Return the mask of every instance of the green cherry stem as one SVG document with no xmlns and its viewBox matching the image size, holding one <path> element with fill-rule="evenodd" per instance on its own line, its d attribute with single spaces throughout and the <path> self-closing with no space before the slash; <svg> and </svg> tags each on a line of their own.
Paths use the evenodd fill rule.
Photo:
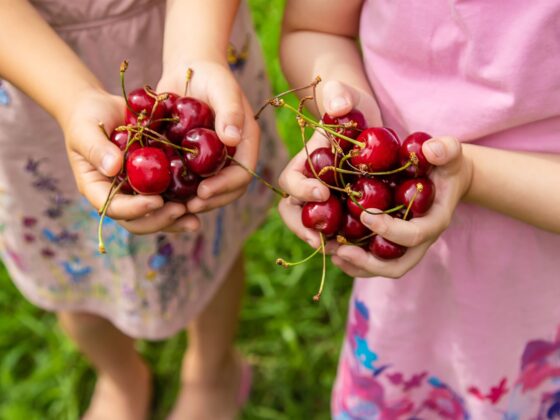
<svg viewBox="0 0 560 420">
<path fill-rule="evenodd" d="M 315 302 L 319 301 L 324 287 L 326 275 L 326 261 L 325 244 L 325 240 L 322 233 L 320 232 L 319 232 L 321 244 L 320 249 L 321 249 L 323 262 L 322 273 L 321 282 L 317 294 L 313 296 L 313 301 L 316 301 Z"/>
<path fill-rule="evenodd" d="M 276 261 L 276 264 L 285 268 L 302 264 L 308 261 L 314 257 L 317 253 L 321 251 L 322 247 L 320 247 L 316 249 L 311 254 L 302 260 L 295 262 L 289 262 L 282 258 L 278 258 Z"/>
<path fill-rule="evenodd" d="M 129 111 L 135 115 L 138 115 L 138 113 L 132 109 L 132 108 L 128 100 L 125 87 L 125 78 L 124 76 L 126 71 L 128 67 L 128 62 L 126 59 L 121 63 L 120 68 L 120 76 L 121 88 L 123 96 L 125 100 L 126 105 Z"/>
<path fill-rule="evenodd" d="M 110 137 L 105 128 L 105 126 L 103 122 L 98 122 L 98 126 L 106 138 L 106 139 L 110 141 Z"/>
<path fill-rule="evenodd" d="M 251 175 L 257 179 L 274 192 L 278 195 L 283 198 L 287 198 L 288 194 L 280 189 L 274 186 L 267 181 L 261 176 L 233 157 L 226 153 L 226 158 L 230 159 L 234 163 L 242 168 Z"/>
<path fill-rule="evenodd" d="M 407 218 L 412 205 L 416 198 L 418 193 L 423 191 L 423 186 L 421 183 L 417 183 L 416 186 L 416 190 L 413 196 L 408 205 L 402 220 L 406 220 Z"/>
<path fill-rule="evenodd" d="M 126 181 L 126 179 L 124 179 L 115 187 L 117 179 L 118 178 L 114 178 L 107 198 L 103 206 L 99 211 L 100 217 L 98 227 L 98 249 L 101 254 L 105 254 L 106 250 L 105 245 L 103 240 L 102 231 L 103 222 L 107 212 L 110 203 L 114 197 L 118 192 L 122 186 Z"/>
</svg>

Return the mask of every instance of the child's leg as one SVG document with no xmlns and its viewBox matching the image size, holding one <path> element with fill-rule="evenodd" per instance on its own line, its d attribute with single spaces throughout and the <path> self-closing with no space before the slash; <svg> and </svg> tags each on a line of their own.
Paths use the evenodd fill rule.
<svg viewBox="0 0 560 420">
<path fill-rule="evenodd" d="M 245 274 L 242 255 L 240 255 L 223 284 L 203 312 L 187 328 L 189 335 L 189 347 L 183 359 L 182 374 L 182 386 L 170 419 L 177 420 L 230 420 L 235 418 L 239 409 L 237 400 L 241 377 L 241 359 L 234 349 L 234 340 L 243 290 Z"/>
<path fill-rule="evenodd" d="M 94 394 L 84 419 L 91 420 L 104 420 L 113 418 L 127 420 L 147 419 L 151 392 L 151 375 L 147 366 L 134 348 L 134 341 L 119 330 L 107 320 L 98 316 L 84 313 L 66 312 L 60 312 L 58 316 L 60 324 L 68 335 L 92 363 L 97 371 L 98 377 Z"/>
</svg>

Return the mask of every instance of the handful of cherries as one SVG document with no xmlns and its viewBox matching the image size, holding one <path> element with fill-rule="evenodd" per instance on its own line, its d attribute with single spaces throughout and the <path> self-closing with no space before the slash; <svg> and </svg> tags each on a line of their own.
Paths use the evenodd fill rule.
<svg viewBox="0 0 560 420">
<path fill-rule="evenodd" d="M 128 64 L 125 60 L 120 69 L 122 91 L 126 102 L 123 125 L 116 127 L 110 134 L 106 133 L 102 122 L 100 125 L 107 138 L 124 152 L 124 161 L 120 173 L 114 178 L 106 201 L 100 212 L 99 234 L 99 252 L 104 253 L 105 249 L 102 236 L 102 225 L 108 206 L 117 192 L 132 194 L 162 195 L 165 201 L 185 202 L 195 196 L 200 180 L 214 175 L 234 161 L 235 148 L 225 146 L 220 140 L 214 130 L 214 114 L 208 104 L 186 95 L 192 75 L 190 68 L 187 72 L 185 95 L 181 97 L 173 93 L 158 93 L 148 86 L 138 88 L 126 93 L 124 77 Z"/>
<path fill-rule="evenodd" d="M 407 249 L 372 232 L 359 220 L 363 211 L 373 214 L 387 214 L 405 220 L 425 215 L 432 205 L 435 197 L 435 186 L 428 176 L 432 168 L 422 151 L 422 144 L 432 137 L 425 132 L 414 132 L 401 141 L 395 131 L 387 127 L 367 127 L 363 114 L 355 109 L 338 118 L 325 113 L 319 122 L 302 113 L 304 101 L 315 99 L 315 89 L 320 77 L 307 87 L 313 87 L 313 95 L 302 98 L 297 109 L 280 99 L 285 93 L 277 96 L 267 103 L 272 106 L 288 108 L 295 113 L 301 130 L 303 145 L 308 156 L 303 173 L 307 178 L 315 178 L 330 189 L 330 198 L 324 202 L 304 202 L 301 216 L 303 225 L 320 233 L 321 245 L 310 257 L 298 262 L 289 262 L 279 258 L 276 264 L 287 267 L 304 262 L 320 251 L 323 255 L 323 274 L 319 291 L 313 298 L 318 301 L 322 291 L 325 277 L 325 240 L 336 239 L 338 243 L 362 247 L 381 259 L 395 259 L 404 255 Z M 305 132 L 306 127 L 321 131 L 329 142 L 329 146 L 319 148 L 310 153 L 307 148 Z M 378 209 L 374 213 L 367 209 Z"/>
</svg>

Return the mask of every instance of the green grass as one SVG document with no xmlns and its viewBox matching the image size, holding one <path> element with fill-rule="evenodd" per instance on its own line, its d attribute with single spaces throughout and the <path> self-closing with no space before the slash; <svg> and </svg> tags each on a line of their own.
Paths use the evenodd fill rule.
<svg viewBox="0 0 560 420">
<path fill-rule="evenodd" d="M 241 318 L 238 345 L 256 366 L 252 397 L 244 413 L 243 419 L 329 419 L 329 402 L 344 325 L 351 281 L 331 265 L 328 269 L 327 286 L 320 303 L 314 304 L 310 299 L 316 291 L 320 277 L 321 259 L 287 270 L 273 265 L 278 256 L 297 259 L 306 255 L 310 249 L 283 226 L 276 211 L 272 210 L 266 224 L 250 238 L 245 249 L 248 270 L 247 289 Z M 76 419 L 87 405 L 95 380 L 92 370 L 60 330 L 53 315 L 39 310 L 24 300 L 12 284 L 6 272 L 0 268 L 0 419 L 16 420 L 47 419 Z M 185 335 L 181 334 L 164 342 L 141 342 L 139 348 L 153 368 L 156 378 L 155 419 L 163 419 L 172 405 L 177 390 L 180 361 L 186 345 Z M 251 0 L 251 4 L 274 91 L 278 92 L 288 89 L 277 59 L 278 41 L 283 0 Z M 278 111 L 279 130 L 292 154 L 299 148 L 299 133 L 290 114 Z"/>
</svg>

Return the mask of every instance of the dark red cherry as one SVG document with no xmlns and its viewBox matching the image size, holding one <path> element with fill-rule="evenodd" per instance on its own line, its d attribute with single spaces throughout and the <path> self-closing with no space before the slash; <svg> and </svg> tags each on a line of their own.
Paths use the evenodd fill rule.
<svg viewBox="0 0 560 420">
<path fill-rule="evenodd" d="M 192 97 L 181 97 L 176 99 L 171 109 L 171 118 L 178 118 L 178 121 L 170 123 L 166 132 L 167 138 L 172 142 L 179 145 L 188 132 L 195 128 L 208 128 L 212 129 L 214 126 L 214 116 L 212 111 L 207 104 Z"/>
<path fill-rule="evenodd" d="M 128 154 L 126 161 L 126 170 L 131 187 L 137 192 L 141 194 L 161 194 L 167 189 L 171 181 L 171 176 L 168 158 L 161 149 L 152 147 L 145 147 L 136 150 Z"/>
<path fill-rule="evenodd" d="M 123 193 L 124 194 L 133 194 L 134 191 L 130 185 L 129 181 L 128 183 L 127 175 L 123 173 L 120 173 L 116 176 L 117 180 L 117 185 L 121 183 L 124 179 L 124 181 L 121 186 L 119 192 Z"/>
<path fill-rule="evenodd" d="M 121 131 L 113 130 L 110 136 L 110 141 L 116 145 L 121 151 L 125 151 L 128 143 L 129 137 L 129 133 L 125 131 Z M 140 142 L 134 142 L 129 146 L 128 153 L 129 153 L 141 147 Z"/>
<path fill-rule="evenodd" d="M 362 196 L 354 196 L 354 199 L 365 209 L 374 208 L 382 211 L 390 208 L 392 203 L 392 192 L 390 187 L 383 182 L 377 179 L 362 177 L 352 185 L 352 191 L 360 193 Z M 347 206 L 348 210 L 355 218 L 360 219 L 360 216 L 363 210 L 349 197 L 347 199 Z"/>
<path fill-rule="evenodd" d="M 213 175 L 221 169 L 224 165 L 226 160 L 226 148 L 213 130 L 205 128 L 196 128 L 189 131 L 181 143 L 183 147 L 194 150 L 195 153 L 185 152 L 188 168 L 194 173 L 202 177 L 208 177 Z"/>
<path fill-rule="evenodd" d="M 362 224 L 360 220 L 348 213 L 345 213 L 343 216 L 342 224 L 340 232 L 348 241 L 357 240 L 364 237 L 371 233 L 371 232 L 366 226 Z"/>
<path fill-rule="evenodd" d="M 326 202 L 307 202 L 302 209 L 302 224 L 307 227 L 323 233 L 324 235 L 329 236 L 337 233 L 341 224 L 343 211 L 341 201 L 332 194 Z"/>
<path fill-rule="evenodd" d="M 310 159 L 317 175 L 324 167 L 331 166 L 335 166 L 335 156 L 330 147 L 323 147 L 315 150 L 309 155 L 309 159 L 306 160 L 303 172 L 304 175 L 309 178 L 316 178 L 313 173 L 309 164 Z M 336 178 L 336 172 L 333 170 L 329 170 L 320 176 L 321 180 L 330 185 L 337 185 Z"/>
<path fill-rule="evenodd" d="M 162 101 L 162 105 L 165 119 L 166 118 L 170 118 L 172 117 L 172 113 L 173 107 L 176 101 L 180 98 L 177 94 L 170 92 L 166 92 L 167 97 L 166 99 Z"/>
<path fill-rule="evenodd" d="M 393 135 L 399 142 L 400 144 L 400 140 L 398 135 L 395 130 L 389 127 L 383 127 L 387 130 L 392 134 L 393 134 Z"/>
<path fill-rule="evenodd" d="M 412 204 L 407 218 L 422 216 L 427 213 L 433 203 L 435 196 L 435 188 L 433 182 L 428 178 L 415 178 L 403 181 L 395 190 L 395 203 L 398 205 L 402 204 L 407 208 L 412 200 Z"/>
<path fill-rule="evenodd" d="M 392 133 L 385 128 L 381 127 L 373 127 L 365 130 L 358 136 L 357 141 L 365 144 L 363 148 L 357 145 L 351 151 L 356 154 L 350 160 L 353 166 L 361 170 L 368 172 L 376 172 L 385 171 L 396 168 L 399 162 L 399 156 L 400 146 L 399 142 Z"/>
<path fill-rule="evenodd" d="M 147 93 L 144 88 L 139 88 L 129 92 L 127 96 L 129 105 L 134 112 L 126 107 L 125 112 L 125 124 L 130 125 L 134 125 L 138 124 L 138 119 L 140 114 L 144 115 L 142 123 L 145 126 L 149 120 L 151 120 L 150 127 L 155 130 L 161 125 L 161 121 L 156 121 L 164 117 L 164 109 L 161 103 L 161 101 L 154 110 L 154 106 L 156 101 L 154 97 Z"/>
<path fill-rule="evenodd" d="M 188 170 L 185 164 L 184 159 L 177 154 L 175 154 L 170 160 L 171 181 L 163 196 L 166 200 L 178 202 L 185 202 L 196 194 L 197 189 L 200 182 L 200 178 Z"/>
<path fill-rule="evenodd" d="M 386 239 L 379 235 L 375 235 L 370 241 L 369 246 L 369 251 L 375 256 L 382 259 L 394 259 L 398 258 L 402 256 L 406 253 L 407 248 L 403 246 L 390 241 Z"/>
<path fill-rule="evenodd" d="M 421 177 L 427 175 L 432 170 L 433 165 L 428 162 L 422 150 L 422 144 L 431 138 L 429 134 L 422 132 L 416 132 L 409 135 L 403 142 L 400 149 L 400 160 L 401 166 L 406 164 L 411 158 L 412 153 L 416 156 L 418 163 L 410 166 L 405 170 L 407 175 L 410 177 Z"/>
<path fill-rule="evenodd" d="M 343 125 L 348 124 L 348 128 L 342 128 L 334 129 L 334 131 L 352 139 L 356 139 L 359 135 L 367 126 L 364 116 L 360 111 L 354 109 L 342 116 L 337 117 L 333 117 L 326 113 L 323 115 L 322 120 L 324 124 L 335 125 Z M 343 139 L 336 138 L 339 142 L 339 144 L 344 151 L 348 151 L 352 148 L 353 144 Z M 351 128 L 350 124 L 356 125 Z"/>
</svg>

